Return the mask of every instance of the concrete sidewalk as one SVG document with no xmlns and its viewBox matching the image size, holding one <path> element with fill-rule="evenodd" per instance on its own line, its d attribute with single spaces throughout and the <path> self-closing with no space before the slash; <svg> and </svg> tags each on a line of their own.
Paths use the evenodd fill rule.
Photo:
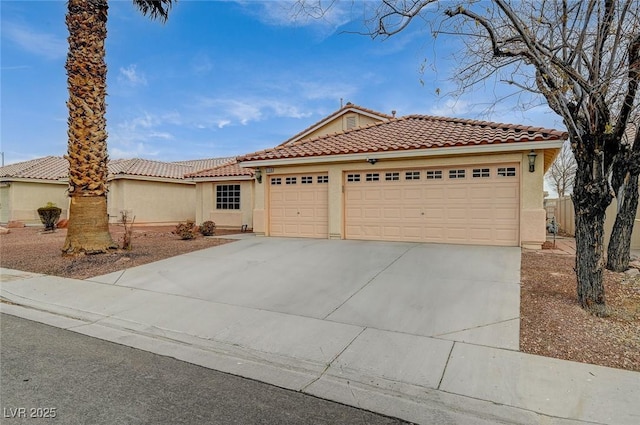
<svg viewBox="0 0 640 425">
<path fill-rule="evenodd" d="M 362 310 L 355 292 L 336 301 L 341 308 L 332 308 L 328 301 L 337 294 L 324 294 L 313 279 L 307 279 L 312 294 L 327 296 L 316 303 L 309 299 L 311 313 L 301 314 L 302 304 L 265 309 L 266 304 L 278 306 L 269 292 L 261 292 L 253 307 L 247 300 L 221 298 L 219 290 L 232 282 L 218 282 L 219 287 L 181 288 L 176 279 L 169 279 L 167 265 L 191 268 L 195 257 L 186 255 L 167 262 L 161 262 L 91 281 L 58 278 L 2 269 L 0 295 L 14 304 L 0 304 L 1 312 L 33 320 L 207 367 L 254 379 L 422 424 L 487 424 L 504 423 L 527 424 L 637 424 L 640 420 L 640 373 L 626 371 L 529 355 L 510 349 L 469 342 L 463 332 L 452 338 L 425 335 L 368 325 L 375 319 L 360 316 Z M 370 285 L 356 293 L 377 291 L 376 279 L 384 279 L 401 260 L 395 259 L 374 277 L 364 277 Z M 226 261 L 233 269 L 233 251 L 250 250 L 253 242 L 249 240 L 227 245 Z M 446 326 L 440 323 L 433 329 L 415 328 L 415 323 L 407 323 L 408 329 L 439 335 Z M 131 280 L 125 285 L 113 284 L 128 275 Z M 147 285 L 143 275 L 151 276 L 156 285 Z M 209 255 L 209 262 L 216 260 L 209 251 L 197 255 Z M 267 261 L 270 251 L 260 251 Z"/>
</svg>

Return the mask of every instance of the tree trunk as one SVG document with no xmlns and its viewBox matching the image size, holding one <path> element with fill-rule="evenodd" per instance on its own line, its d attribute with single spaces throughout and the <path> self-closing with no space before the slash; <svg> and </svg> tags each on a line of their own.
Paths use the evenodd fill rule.
<svg viewBox="0 0 640 425">
<path fill-rule="evenodd" d="M 67 235 L 63 249 L 63 254 L 70 255 L 82 253 L 89 254 L 103 253 L 108 249 L 117 249 L 118 247 L 112 239 L 108 229 L 108 223 L 107 204 L 105 196 L 93 196 L 87 197 L 81 196 L 71 197 L 70 210 L 70 216 L 73 220 L 70 219 L 68 223 Z M 95 229 L 89 232 L 86 229 Z"/>
<path fill-rule="evenodd" d="M 105 61 L 105 49 L 107 14 L 108 6 L 106 0 L 69 0 L 66 21 L 69 32 L 69 48 L 66 65 L 69 96 L 67 104 L 69 112 L 68 125 L 68 151 L 66 158 L 69 162 L 69 193 L 71 200 L 67 238 L 64 245 L 63 252 L 70 254 L 105 252 L 114 245 L 108 229 L 106 202 L 107 167 L 106 98 L 106 85 L 107 69 Z"/>
<path fill-rule="evenodd" d="M 619 190 L 618 195 L 619 200 L 616 218 L 609 241 L 607 253 L 607 269 L 617 272 L 622 272 L 628 269 L 630 258 L 630 252 L 631 238 L 638 207 L 639 192 L 638 194 L 638 175 L 631 175 L 630 172 L 622 190 Z"/>
<path fill-rule="evenodd" d="M 575 221 L 576 259 L 577 293 L 579 302 L 582 307 L 597 316 L 606 316 L 605 299 L 605 294 L 603 282 L 604 246 L 604 213 L 597 216 L 595 220 L 587 218 L 584 214 L 580 214 L 576 211 Z"/>
<path fill-rule="evenodd" d="M 602 156 L 589 149 L 574 149 L 577 165 L 574 185 L 573 200 L 575 216 L 576 263 L 577 290 L 578 301 L 582 308 L 597 316 L 606 316 L 605 292 L 603 280 L 604 264 L 604 230 L 605 212 L 613 197 L 612 193 L 609 188 Z M 599 141 L 592 136 L 583 136 L 587 143 L 595 144 Z"/>
</svg>

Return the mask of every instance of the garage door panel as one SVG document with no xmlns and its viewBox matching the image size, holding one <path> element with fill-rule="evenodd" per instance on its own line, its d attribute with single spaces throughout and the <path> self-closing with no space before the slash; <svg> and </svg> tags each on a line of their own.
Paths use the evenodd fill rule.
<svg viewBox="0 0 640 425">
<path fill-rule="evenodd" d="M 512 164 L 498 164 L 491 166 L 484 166 L 480 169 L 490 169 L 489 178 L 483 170 L 474 177 L 473 167 L 452 167 L 452 171 L 465 169 L 464 178 L 450 178 L 449 168 L 440 168 L 435 172 L 426 173 L 430 170 L 410 170 L 420 172 L 415 180 L 405 180 L 409 170 L 385 171 L 380 174 L 384 180 L 385 173 L 399 173 L 400 180 L 362 181 L 357 183 L 345 181 L 345 238 L 364 239 L 504 245 L 519 245 L 519 178 L 511 176 L 498 176 L 497 167 L 515 166 Z M 443 177 L 427 180 L 426 175 Z M 451 175 L 459 175 L 464 173 L 455 171 Z"/>
<path fill-rule="evenodd" d="M 299 174 L 301 175 L 270 176 L 270 182 L 279 178 L 281 182 L 294 181 L 301 184 L 269 184 L 269 227 L 271 235 L 276 236 L 308 237 L 323 238 L 328 237 L 328 184 L 312 183 L 319 181 L 316 177 L 323 174 Z"/>
<path fill-rule="evenodd" d="M 382 194 L 382 198 L 386 201 L 400 201 L 402 198 L 402 191 L 398 189 L 396 190 L 391 190 L 383 191 Z"/>
<path fill-rule="evenodd" d="M 443 200 L 445 197 L 445 193 L 443 188 L 424 188 L 423 192 L 424 194 L 424 199 L 433 202 L 440 200 Z"/>
<path fill-rule="evenodd" d="M 383 218 L 388 219 L 401 220 L 403 217 L 402 210 L 399 206 L 395 208 L 384 208 L 383 211 Z"/>
<path fill-rule="evenodd" d="M 363 218 L 368 219 L 378 219 L 381 217 L 381 213 L 380 209 L 374 208 L 368 208 L 363 210 Z"/>
</svg>

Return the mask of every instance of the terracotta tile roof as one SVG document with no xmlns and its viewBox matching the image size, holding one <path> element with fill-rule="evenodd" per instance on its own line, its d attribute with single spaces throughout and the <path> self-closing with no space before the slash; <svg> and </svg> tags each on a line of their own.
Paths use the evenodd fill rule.
<svg viewBox="0 0 640 425">
<path fill-rule="evenodd" d="M 0 168 L 0 177 L 5 177 L 50 180 L 55 180 L 66 179 L 68 176 L 68 164 L 67 160 L 61 157 L 53 156 L 48 156 L 31 160 L 8 165 Z"/>
<path fill-rule="evenodd" d="M 558 140 L 567 138 L 567 132 L 537 127 L 472 120 L 418 115 L 410 115 L 404 117 L 311 139 L 303 140 L 238 157 L 238 161 L 247 161 L 347 154 L 393 151 L 403 151 L 434 148 Z"/>
<path fill-rule="evenodd" d="M 108 166 L 111 177 L 118 175 L 140 176 L 147 177 L 167 178 L 172 179 L 182 179 L 185 174 L 193 171 L 193 167 L 188 165 L 184 165 L 172 163 L 135 158 L 133 159 L 115 160 L 109 162 Z"/>
<path fill-rule="evenodd" d="M 221 165 L 229 162 L 236 159 L 234 157 L 222 157 L 218 158 L 213 158 L 201 159 L 182 161 L 177 161 L 173 162 L 174 164 L 187 165 L 193 167 L 193 171 L 197 171 L 214 168 Z"/>
<path fill-rule="evenodd" d="M 227 163 L 235 158 L 216 158 L 178 162 L 164 162 L 136 158 L 132 159 L 124 159 L 112 160 L 108 162 L 109 178 L 120 175 L 176 179 L 182 180 L 185 174 L 201 170 L 200 166 L 212 168 L 217 165 Z M 27 161 L 8 165 L 0 168 L 0 177 L 9 178 L 21 178 L 51 180 L 67 179 L 68 175 L 68 161 L 62 157 L 54 156 L 49 156 Z"/>
<path fill-rule="evenodd" d="M 333 113 L 303 130 L 280 144 L 279 146 L 287 145 L 301 139 L 304 135 L 321 126 L 350 111 L 363 113 L 377 116 L 386 121 L 392 119 L 393 116 L 366 108 L 348 102 L 345 105 Z"/>
<path fill-rule="evenodd" d="M 245 177 L 243 176 L 252 177 L 254 174 L 254 170 L 250 168 L 241 168 L 235 158 L 226 163 L 213 168 L 185 175 L 185 178 L 205 178 L 228 177 Z"/>
</svg>

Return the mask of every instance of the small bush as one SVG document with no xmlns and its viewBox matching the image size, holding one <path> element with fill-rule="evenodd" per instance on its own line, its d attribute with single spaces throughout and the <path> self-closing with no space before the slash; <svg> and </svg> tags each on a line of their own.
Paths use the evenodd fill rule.
<svg viewBox="0 0 640 425">
<path fill-rule="evenodd" d="M 204 236 L 211 236 L 215 234 L 216 224 L 212 221 L 206 221 L 201 224 L 200 229 L 200 233 Z"/>
<path fill-rule="evenodd" d="M 197 229 L 193 220 L 188 220 L 184 223 L 179 223 L 176 227 L 174 233 L 178 235 L 182 240 L 189 240 L 195 238 Z"/>
<path fill-rule="evenodd" d="M 45 231 L 51 231 L 55 230 L 56 224 L 60 217 L 62 210 L 53 203 L 49 202 L 45 206 L 37 209 L 38 214 L 42 223 L 43 223 L 45 227 Z"/>
<path fill-rule="evenodd" d="M 127 250 L 132 250 L 132 238 L 133 226 L 135 219 L 135 215 L 132 219 L 127 212 L 128 211 L 122 210 L 119 222 L 124 226 L 124 232 L 122 245 L 122 249 Z"/>
</svg>

